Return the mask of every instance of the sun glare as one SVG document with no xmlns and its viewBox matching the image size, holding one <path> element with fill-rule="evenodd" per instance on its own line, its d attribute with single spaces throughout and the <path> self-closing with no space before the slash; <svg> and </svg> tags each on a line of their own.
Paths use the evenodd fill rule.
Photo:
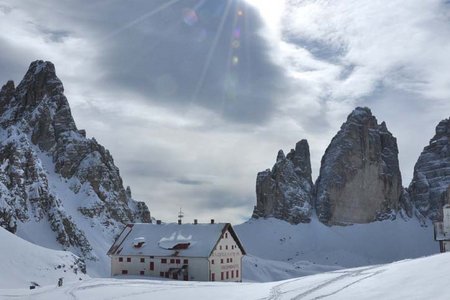
<svg viewBox="0 0 450 300">
<path fill-rule="evenodd" d="M 257 9 L 264 20 L 267 26 L 273 28 L 278 28 L 285 5 L 285 0 L 246 0 L 246 2 Z"/>
</svg>

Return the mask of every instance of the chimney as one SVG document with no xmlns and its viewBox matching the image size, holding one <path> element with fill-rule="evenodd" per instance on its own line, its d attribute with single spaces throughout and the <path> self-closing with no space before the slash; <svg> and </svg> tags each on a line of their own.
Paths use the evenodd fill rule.
<svg viewBox="0 0 450 300">
<path fill-rule="evenodd" d="M 194 225 L 197 225 L 198 224 L 198 220 L 196 219 L 194 219 Z"/>
<path fill-rule="evenodd" d="M 156 223 L 157 225 L 161 225 L 161 220 L 157 220 Z"/>
<path fill-rule="evenodd" d="M 178 225 L 181 225 L 182 223 L 182 221 L 180 220 L 178 220 Z"/>
<path fill-rule="evenodd" d="M 211 219 L 211 224 L 214 224 L 214 219 Z"/>
</svg>

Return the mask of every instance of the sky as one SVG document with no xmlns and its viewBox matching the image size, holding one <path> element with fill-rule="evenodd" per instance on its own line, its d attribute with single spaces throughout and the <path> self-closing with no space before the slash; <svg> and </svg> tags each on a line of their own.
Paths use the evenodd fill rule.
<svg viewBox="0 0 450 300">
<path fill-rule="evenodd" d="M 450 115 L 450 2 L 446 0 L 345 0 L 337 1 L 315 0 L 128 0 L 63 0 L 0 0 L 0 83 L 11 79 L 18 83 L 32 61 L 39 59 L 52 61 L 63 84 L 78 128 L 87 130 L 87 137 L 94 137 L 112 153 L 125 184 L 131 186 L 134 199 L 147 202 L 153 217 L 169 222 L 175 221 L 181 206 L 187 223 L 195 219 L 206 223 L 212 218 L 237 224 L 249 219 L 256 203 L 255 186 L 257 172 L 273 167 L 278 149 L 288 152 L 300 139 L 307 139 L 310 145 L 313 180 L 317 177 L 322 154 L 348 115 L 356 106 L 369 106 L 379 122 L 384 121 L 398 141 L 400 164 L 404 186 L 409 185 L 418 156 L 433 136 L 436 123 Z"/>
</svg>

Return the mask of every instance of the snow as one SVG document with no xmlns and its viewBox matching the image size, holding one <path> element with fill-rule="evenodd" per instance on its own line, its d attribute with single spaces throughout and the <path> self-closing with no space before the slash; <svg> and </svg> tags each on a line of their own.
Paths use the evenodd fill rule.
<svg viewBox="0 0 450 300">
<path fill-rule="evenodd" d="M 173 255 L 174 250 L 169 250 L 179 243 L 190 243 L 189 248 L 177 250 L 180 256 L 195 257 L 209 257 L 227 225 L 226 223 L 208 224 L 180 224 L 175 223 L 165 224 L 138 224 L 126 228 L 115 243 L 111 248 L 115 254 L 132 255 L 165 256 L 169 256 Z M 138 238 L 145 238 L 145 243 L 141 248 L 134 247 L 134 241 Z"/>
<path fill-rule="evenodd" d="M 33 281 L 41 285 L 55 285 L 59 277 L 64 277 L 66 282 L 75 281 L 79 281 L 79 279 L 87 279 L 88 277 L 79 271 L 75 264 L 76 256 L 69 252 L 63 251 L 57 251 L 41 247 L 26 241 L 0 227 L 0 271 L 0 289 L 10 288 L 28 288 Z M 73 268 L 77 268 L 77 273 L 76 275 Z"/>
<path fill-rule="evenodd" d="M 247 253 L 251 255 L 266 259 L 288 262 L 292 264 L 296 262 L 308 261 L 316 265 L 342 267 L 354 267 L 392 262 L 408 258 L 414 258 L 439 253 L 439 245 L 434 240 L 434 234 L 431 222 L 425 227 L 415 218 L 404 220 L 398 216 L 397 219 L 375 222 L 367 224 L 357 224 L 349 226 L 325 226 L 315 218 L 308 224 L 292 225 L 286 222 L 272 218 L 266 219 L 253 219 L 243 224 L 234 226 L 236 232 L 240 238 Z"/>
<path fill-rule="evenodd" d="M 446 253 L 418 259 L 401 261 L 389 264 L 342 270 L 282 281 L 265 283 L 234 283 L 212 282 L 194 282 L 128 279 L 90 279 L 77 282 L 66 283 L 59 288 L 52 285 L 38 288 L 34 290 L 20 289 L 0 289 L 0 298 L 26 298 L 51 300 L 52 299 L 148 299 L 211 299 L 212 294 L 216 300 L 227 299 L 280 299 L 365 299 L 369 300 L 390 299 L 428 299 L 441 300 L 448 299 L 448 284 L 450 280 L 450 272 L 444 266 L 450 265 L 450 253 Z"/>
</svg>

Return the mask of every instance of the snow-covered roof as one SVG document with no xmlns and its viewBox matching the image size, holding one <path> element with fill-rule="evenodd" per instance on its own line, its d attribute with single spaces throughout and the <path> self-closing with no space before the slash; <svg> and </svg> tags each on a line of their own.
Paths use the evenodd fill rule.
<svg viewBox="0 0 450 300">
<path fill-rule="evenodd" d="M 204 224 L 176 224 L 178 223 L 161 224 L 135 223 L 137 224 L 128 224 L 108 251 L 108 255 L 151 256 L 174 256 L 197 257 L 209 257 L 224 232 L 228 230 L 244 254 L 246 254 L 230 223 Z M 136 244 L 137 239 L 142 243 Z"/>
</svg>

